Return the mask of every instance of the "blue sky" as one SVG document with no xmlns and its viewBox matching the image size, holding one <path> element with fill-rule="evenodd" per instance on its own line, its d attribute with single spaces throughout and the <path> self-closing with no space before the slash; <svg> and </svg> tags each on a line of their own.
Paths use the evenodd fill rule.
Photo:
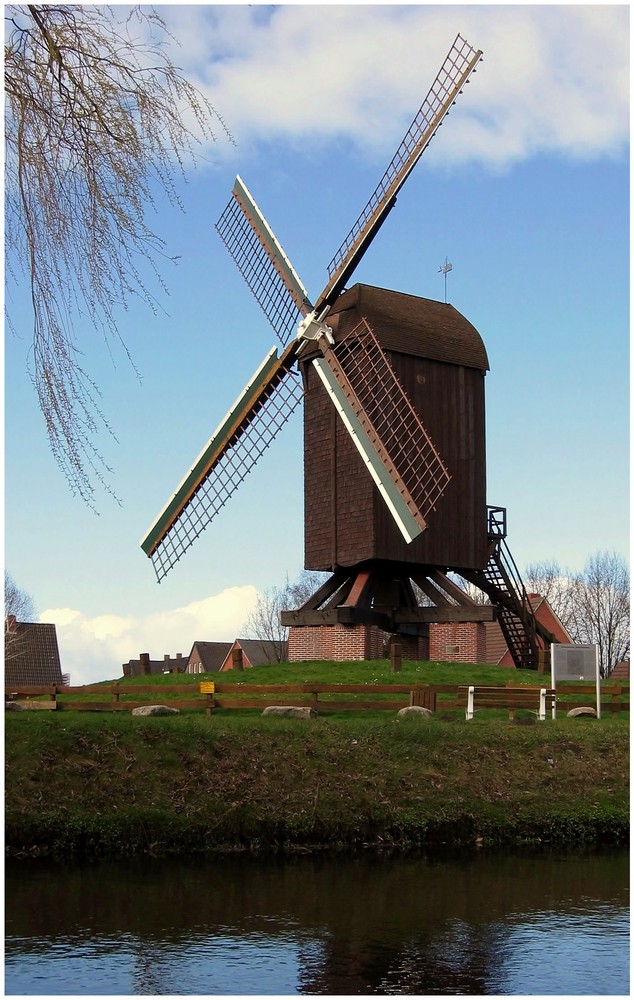
<svg viewBox="0 0 634 1000">
<path fill-rule="evenodd" d="M 5 561 L 16 582 L 32 595 L 42 620 L 57 622 L 63 666 L 75 683 L 119 676 L 121 663 L 145 650 L 155 657 L 189 651 L 194 640 L 232 639 L 240 633 L 259 591 L 297 578 L 303 565 L 302 415 L 294 417 L 225 510 L 160 586 L 138 542 L 276 338 L 212 227 L 229 199 L 235 173 L 242 175 L 314 299 L 325 284 L 327 263 L 366 202 L 431 84 L 458 30 L 484 52 L 484 61 L 403 189 L 395 208 L 353 279 L 441 300 L 445 291 L 438 267 L 449 257 L 448 299 L 479 329 L 492 367 L 487 379 L 488 502 L 508 507 L 509 544 L 519 567 L 548 559 L 579 570 L 589 555 L 604 548 L 629 556 L 629 251 L 629 8 L 625 6 L 195 6 L 160 8 L 181 46 L 175 58 L 209 95 L 235 136 L 235 147 L 220 137 L 180 186 L 185 215 L 159 201 L 152 224 L 181 262 L 163 269 L 170 293 L 157 316 L 136 302 L 120 318 L 120 329 L 140 377 L 117 346 L 109 350 L 91 329 L 80 330 L 85 366 L 101 388 L 103 408 L 118 441 L 105 434 L 97 442 L 113 470 L 111 482 L 122 506 L 105 494 L 98 497 L 99 517 L 72 496 L 48 449 L 44 425 L 25 369 L 32 326 L 24 289 L 11 289 L 20 337 L 5 336 Z"/>
</svg>

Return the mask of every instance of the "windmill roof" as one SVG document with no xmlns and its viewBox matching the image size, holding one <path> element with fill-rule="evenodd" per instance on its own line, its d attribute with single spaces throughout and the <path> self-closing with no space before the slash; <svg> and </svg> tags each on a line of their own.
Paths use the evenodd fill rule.
<svg viewBox="0 0 634 1000">
<path fill-rule="evenodd" d="M 474 326 L 456 309 L 450 304 L 364 284 L 356 284 L 342 294 L 332 308 L 327 321 L 331 322 L 336 316 L 349 310 L 354 310 L 366 319 L 384 348 L 397 352 L 484 370 L 489 368 L 488 358 L 482 338 Z"/>
</svg>

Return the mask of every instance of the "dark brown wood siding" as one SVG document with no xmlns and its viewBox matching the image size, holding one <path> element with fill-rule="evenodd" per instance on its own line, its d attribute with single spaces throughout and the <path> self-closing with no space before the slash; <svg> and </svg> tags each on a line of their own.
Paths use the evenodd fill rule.
<svg viewBox="0 0 634 1000">
<path fill-rule="evenodd" d="M 328 570 L 337 565 L 348 566 L 370 559 L 392 560 L 417 565 L 431 564 L 455 568 L 484 568 L 487 556 L 484 370 L 385 349 L 391 363 L 453 478 L 435 510 L 428 517 L 428 529 L 409 545 L 403 539 L 342 422 L 335 411 L 311 363 L 305 360 L 302 365 L 305 379 L 305 564 L 308 569 Z M 337 337 L 359 318 L 356 308 L 333 324 Z M 382 330 L 373 325 L 374 332 L 383 343 Z"/>
</svg>

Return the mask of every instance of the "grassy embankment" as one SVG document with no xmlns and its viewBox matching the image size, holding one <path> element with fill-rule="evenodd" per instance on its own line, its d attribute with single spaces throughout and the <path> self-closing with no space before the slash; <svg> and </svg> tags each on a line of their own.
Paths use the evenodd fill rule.
<svg viewBox="0 0 634 1000">
<path fill-rule="evenodd" d="M 429 721 L 397 720 L 393 712 L 323 714 L 311 721 L 261 717 L 258 712 L 183 713 L 177 717 L 134 718 L 126 713 L 28 712 L 6 714 L 6 846 L 11 853 L 117 854 L 280 849 L 436 848 L 445 845 L 499 845 L 538 841 L 559 845 L 586 843 L 626 843 L 629 831 L 629 714 L 597 720 L 560 718 L 536 724 L 528 714 L 511 723 L 504 713 L 481 712 L 468 724 L 460 712 L 440 713 Z M 222 677 L 223 682 L 288 683 L 317 679 L 333 682 L 507 683 L 509 671 L 488 667 L 405 664 L 399 675 L 392 674 L 386 661 L 361 664 L 308 664 L 261 668 Z M 516 671 L 512 680 L 536 684 L 535 673 Z M 178 678 L 179 683 L 197 683 L 201 678 Z"/>
</svg>

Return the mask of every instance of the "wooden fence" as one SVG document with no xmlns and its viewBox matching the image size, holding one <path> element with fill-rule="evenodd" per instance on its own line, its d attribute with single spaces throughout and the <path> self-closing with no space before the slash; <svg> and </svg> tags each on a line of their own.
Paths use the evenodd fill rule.
<svg viewBox="0 0 634 1000">
<path fill-rule="evenodd" d="M 321 713 L 331 711 L 396 711 L 409 705 L 419 705 L 437 711 L 464 711 L 457 699 L 459 685 L 365 684 L 335 684 L 312 682 L 281 685 L 210 683 L 208 679 L 199 685 L 103 684 L 80 686 L 19 686 L 5 687 L 5 702 L 14 702 L 28 710 L 128 711 L 144 705 L 165 703 L 178 709 L 207 711 L 241 709 L 263 709 L 268 706 L 283 704 L 314 708 Z M 588 684 L 564 684 L 557 688 L 557 702 L 560 715 L 574 707 L 596 705 L 596 687 Z M 629 685 L 607 683 L 601 687 L 602 714 L 629 711 Z M 511 681 L 500 690 L 517 688 Z M 204 687 L 215 689 L 205 693 Z"/>
</svg>

